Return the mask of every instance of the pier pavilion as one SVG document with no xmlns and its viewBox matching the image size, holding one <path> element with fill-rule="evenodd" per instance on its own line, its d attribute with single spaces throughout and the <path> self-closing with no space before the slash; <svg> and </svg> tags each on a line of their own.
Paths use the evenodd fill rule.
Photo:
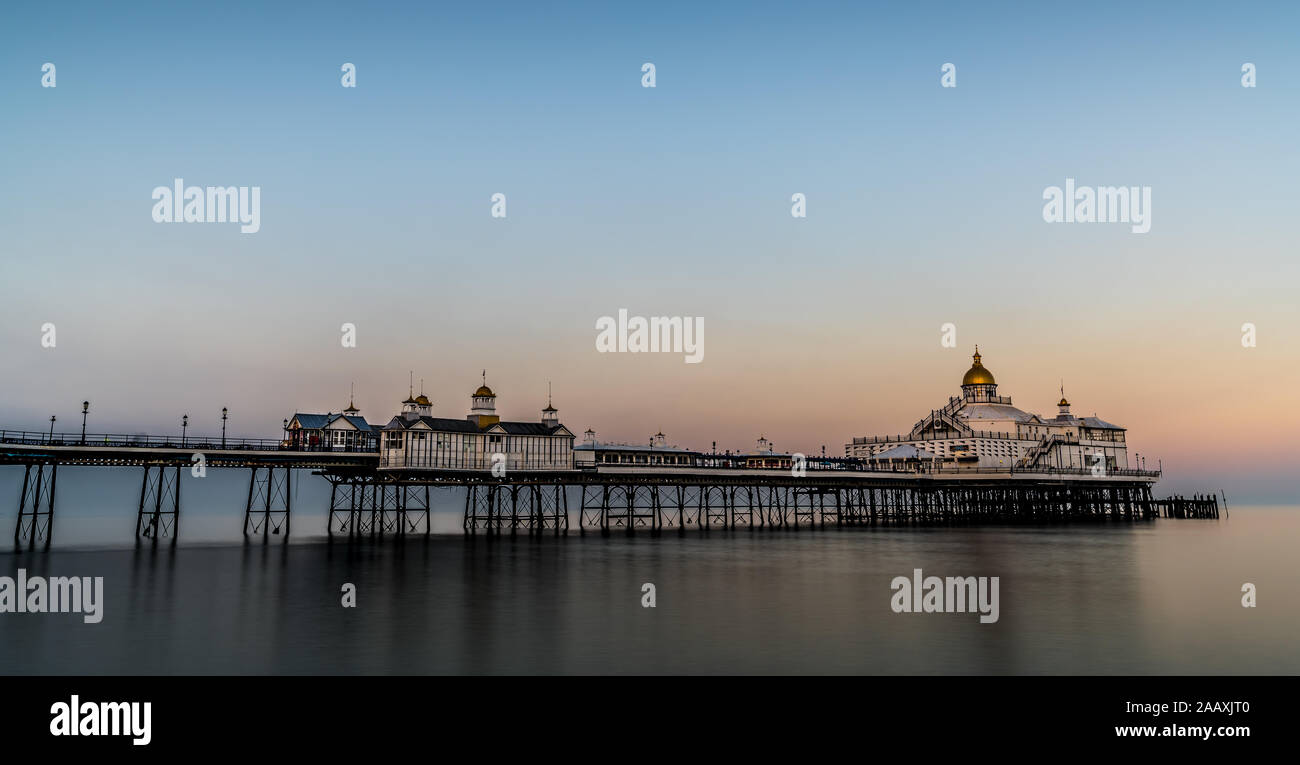
<svg viewBox="0 0 1300 765">
<path fill-rule="evenodd" d="M 917 451 L 906 455 L 949 469 L 967 468 L 1017 470 L 1065 469 L 1070 470 L 1099 468 L 1106 472 L 1130 469 L 1125 429 L 1096 417 L 1074 417 L 1062 387 L 1057 416 L 1050 418 L 1015 408 L 1010 397 L 998 395 L 998 387 L 992 372 L 984 366 L 977 346 L 972 365 L 962 378 L 961 394 L 919 420 L 906 435 L 860 437 L 845 445 L 845 457 L 867 460 L 888 455 L 900 455 L 898 448 L 905 445 Z"/>
<path fill-rule="evenodd" d="M 464 419 L 434 417 L 432 402 L 423 395 L 403 402 L 402 410 L 384 427 L 378 466 L 382 470 L 454 470 L 489 471 L 497 464 L 507 471 L 523 470 L 544 471 L 573 470 L 574 434 L 559 422 L 558 412 L 549 400 L 538 422 L 502 421 L 496 412 L 496 394 L 487 386 L 484 373 L 483 383 L 471 396 L 471 409 Z"/>
<path fill-rule="evenodd" d="M 351 400 L 348 406 L 340 413 L 295 413 L 285 426 L 287 447 L 293 450 L 314 451 L 368 452 L 377 450 L 382 426 L 367 422 Z"/>
</svg>

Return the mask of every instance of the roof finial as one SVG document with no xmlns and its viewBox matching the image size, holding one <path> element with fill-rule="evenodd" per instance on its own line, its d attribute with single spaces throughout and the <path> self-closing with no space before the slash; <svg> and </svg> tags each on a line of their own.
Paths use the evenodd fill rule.
<svg viewBox="0 0 1300 765">
<path fill-rule="evenodd" d="M 413 393 L 413 370 L 408 372 L 409 379 L 408 380 L 408 398 L 414 398 Z"/>
<path fill-rule="evenodd" d="M 482 372 L 482 383 L 485 387 L 486 383 L 486 375 L 485 368 Z"/>
<path fill-rule="evenodd" d="M 548 380 L 548 407 L 552 407 L 552 400 L 551 381 Z"/>
<path fill-rule="evenodd" d="M 423 377 L 421 380 L 421 394 L 424 395 L 423 388 Z"/>
<path fill-rule="evenodd" d="M 355 383 L 352 381 L 350 389 L 350 395 L 349 408 L 355 409 L 354 404 Z"/>
</svg>

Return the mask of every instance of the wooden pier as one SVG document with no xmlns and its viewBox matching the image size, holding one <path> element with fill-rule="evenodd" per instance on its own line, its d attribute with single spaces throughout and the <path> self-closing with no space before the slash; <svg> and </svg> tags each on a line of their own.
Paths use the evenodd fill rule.
<svg viewBox="0 0 1300 765">
<path fill-rule="evenodd" d="M 1197 495 L 1190 498 L 1175 496 L 1154 502 L 1157 515 L 1161 517 L 1182 519 L 1211 518 L 1219 519 L 1219 503 L 1216 495 Z"/>
</svg>

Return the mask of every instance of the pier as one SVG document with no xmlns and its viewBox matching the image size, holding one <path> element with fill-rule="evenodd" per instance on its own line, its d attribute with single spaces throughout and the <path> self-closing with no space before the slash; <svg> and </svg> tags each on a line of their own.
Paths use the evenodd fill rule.
<svg viewBox="0 0 1300 765">
<path fill-rule="evenodd" d="M 1216 495 L 1197 495 L 1190 498 L 1175 496 L 1155 502 L 1155 513 L 1161 517 L 1182 519 L 1203 518 L 1219 518 L 1219 503 Z"/>
<path fill-rule="evenodd" d="M 142 478 L 134 529 L 140 539 L 177 541 L 182 523 L 182 470 L 248 470 L 248 490 L 243 509 L 243 534 L 248 537 L 289 536 L 293 511 L 291 471 L 306 470 L 331 484 L 327 528 L 330 537 L 375 537 L 430 533 L 431 491 L 453 489 L 464 491 L 463 531 L 468 535 L 596 533 L 600 534 L 723 529 L 816 529 L 845 526 L 1015 524 L 1219 517 L 1216 497 L 1155 499 L 1151 490 L 1161 472 L 1132 469 L 1105 471 L 1048 467 L 996 469 L 912 465 L 890 469 L 856 458 L 808 458 L 798 469 L 769 467 L 738 455 L 699 454 L 674 464 L 577 466 L 562 470 L 512 469 L 497 477 L 490 470 L 385 468 L 377 451 L 337 451 L 276 440 L 67 434 L 0 431 L 0 464 L 24 469 L 14 540 L 15 547 L 48 545 L 53 535 L 59 466 L 138 467 Z"/>
</svg>

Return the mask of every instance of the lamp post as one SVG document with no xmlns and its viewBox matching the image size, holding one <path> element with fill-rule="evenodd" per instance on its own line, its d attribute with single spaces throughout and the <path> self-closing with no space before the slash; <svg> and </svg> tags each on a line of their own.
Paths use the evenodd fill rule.
<svg viewBox="0 0 1300 765">
<path fill-rule="evenodd" d="M 188 424 L 188 414 L 183 415 L 182 428 L 182 442 L 181 446 L 184 448 L 186 441 L 186 432 Z"/>
<path fill-rule="evenodd" d="M 88 413 L 89 403 L 88 401 L 83 401 L 83 423 L 81 435 L 81 443 L 85 445 L 85 440 L 86 422 Z"/>
<path fill-rule="evenodd" d="M 49 440 L 52 444 L 53 437 L 53 433 L 54 425 L 56 421 L 56 416 L 51 415 L 50 420 L 51 426 L 50 424 Z"/>
<path fill-rule="evenodd" d="M 221 419 L 222 421 L 222 449 L 225 449 L 226 441 L 226 424 L 228 417 L 228 409 L 223 406 Z"/>
</svg>

